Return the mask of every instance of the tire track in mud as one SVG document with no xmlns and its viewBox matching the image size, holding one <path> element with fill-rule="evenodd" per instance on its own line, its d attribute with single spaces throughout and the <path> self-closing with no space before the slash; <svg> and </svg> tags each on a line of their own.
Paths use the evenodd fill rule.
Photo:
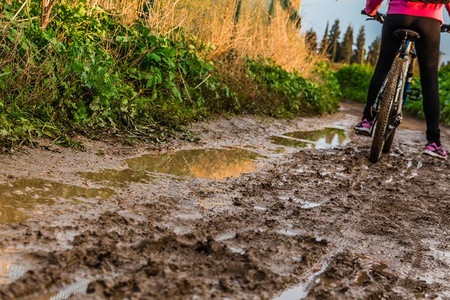
<svg viewBox="0 0 450 300">
<path fill-rule="evenodd" d="M 373 196 L 363 199 L 358 192 L 362 189 L 363 178 L 367 178 L 369 171 L 368 165 L 370 164 L 365 157 L 359 157 L 351 168 L 348 173 L 352 174 L 347 185 L 348 185 L 348 195 L 358 201 L 358 209 L 351 209 L 346 213 L 339 216 L 343 221 L 340 223 L 333 223 L 337 227 L 341 227 L 341 230 L 336 231 L 337 237 L 328 236 L 330 245 L 325 254 L 318 259 L 317 264 L 320 268 L 313 269 L 316 273 L 309 272 L 301 276 L 300 280 L 310 284 L 304 287 L 303 288 L 306 297 L 318 282 L 310 279 L 312 278 L 323 277 L 323 274 L 333 268 L 332 264 L 336 259 L 340 259 L 342 254 L 343 256 L 349 255 L 347 247 L 352 244 L 352 239 L 354 239 L 354 233 L 351 233 L 361 222 L 362 217 L 367 216 L 371 209 L 374 198 Z M 326 297 L 325 293 L 315 296 Z M 333 298 L 337 296 L 336 294 L 332 294 Z M 338 155 L 338 152 L 331 155 Z M 372 195 L 372 190 L 368 192 Z"/>
<path fill-rule="evenodd" d="M 340 217 L 344 220 L 346 220 L 343 225 L 343 229 L 336 233 L 339 235 L 329 246 L 326 252 L 320 257 L 318 259 L 316 263 L 317 267 L 302 275 L 299 281 L 303 282 L 302 287 L 302 291 L 306 296 L 313 287 L 314 283 L 313 279 L 323 274 L 327 269 L 338 254 L 344 252 L 350 241 L 351 236 L 347 236 L 348 231 L 356 226 L 360 221 L 361 216 L 366 214 L 368 210 L 368 205 L 355 193 L 357 190 L 357 184 L 360 189 L 361 179 L 368 173 L 364 167 L 367 167 L 367 159 L 361 158 L 355 166 L 354 165 L 349 173 L 354 174 L 352 178 L 350 179 L 348 184 L 351 197 L 353 197 L 364 205 L 362 210 L 358 210 L 355 215 L 352 209 Z M 348 221 L 350 216 L 352 217 L 352 221 Z M 279 298 L 282 299 L 283 295 Z"/>
<path fill-rule="evenodd" d="M 371 176 L 372 170 L 378 168 L 365 164 L 365 157 L 351 169 L 350 173 L 354 173 L 351 180 L 349 194 L 357 200 L 358 207 L 355 214 L 353 210 L 342 216 L 343 220 L 351 216 L 351 221 L 342 221 L 342 230 L 337 230 L 341 235 L 333 240 L 330 236 L 328 240 L 331 245 L 326 254 L 319 259 L 319 265 L 329 265 L 343 252 L 348 251 L 347 247 L 351 245 L 355 237 L 352 232 L 354 228 L 360 227 L 362 223 L 367 222 L 367 218 L 373 210 L 376 203 L 376 198 L 374 194 L 379 192 L 369 185 L 361 188 L 362 178 L 369 178 L 362 183 L 377 179 L 376 176 Z M 376 297 L 380 296 L 399 296 L 396 292 L 388 291 L 400 280 L 406 281 L 404 278 L 416 278 L 416 274 L 421 271 L 417 268 L 421 263 L 423 252 L 423 248 L 420 238 L 418 239 L 413 232 L 404 225 L 394 219 L 389 222 L 399 228 L 396 229 L 404 235 L 403 240 L 406 239 L 410 246 L 410 249 L 413 255 L 412 270 L 406 273 L 394 275 L 384 271 L 385 267 L 377 273 L 388 278 L 390 287 L 384 284 L 371 293 Z M 313 292 L 311 298 L 317 297 L 335 299 L 340 294 L 331 292 L 323 293 L 324 286 L 318 283 L 315 288 L 313 283 Z M 430 290 L 426 283 L 420 281 L 409 280 L 412 285 L 419 285 L 421 290 Z M 323 275 L 330 269 L 322 270 L 317 273 L 321 278 L 326 280 Z M 306 281 L 307 278 L 311 278 L 311 272 L 301 277 L 301 280 Z M 323 289 L 318 295 L 314 290 L 317 289 Z M 344 299 L 349 297 L 349 294 L 341 295 Z M 412 291 L 402 291 L 410 295 Z M 420 292 L 412 295 L 414 297 L 420 295 Z M 375 183 L 374 187 L 376 186 L 379 191 L 379 187 Z M 333 160 L 329 157 L 326 161 Z M 357 294 L 352 296 L 358 298 Z M 380 263 L 376 262 L 374 263 L 380 265 Z M 331 284 L 336 286 L 336 283 Z"/>
</svg>

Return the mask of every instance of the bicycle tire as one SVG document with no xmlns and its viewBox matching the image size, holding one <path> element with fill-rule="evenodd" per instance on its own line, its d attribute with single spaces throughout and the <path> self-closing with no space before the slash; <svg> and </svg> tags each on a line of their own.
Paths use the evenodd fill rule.
<svg viewBox="0 0 450 300">
<path fill-rule="evenodd" d="M 393 106 L 393 102 L 396 92 L 399 78 L 402 68 L 403 60 L 400 58 L 396 58 L 393 63 L 390 71 L 386 79 L 386 84 L 380 94 L 380 101 L 379 106 L 380 108 L 377 114 L 377 120 L 373 139 L 369 157 L 369 161 L 373 163 L 378 162 L 381 156 L 382 151 L 385 145 L 386 139 L 386 131 L 388 126 L 389 118 L 391 114 L 391 109 Z M 385 146 L 389 146 L 389 151 L 393 141 L 390 141 L 390 145 Z"/>
<path fill-rule="evenodd" d="M 395 135 L 396 129 L 393 129 L 392 131 L 385 142 L 385 143 L 382 150 L 383 153 L 389 153 L 391 149 L 393 142 L 394 137 Z"/>
</svg>

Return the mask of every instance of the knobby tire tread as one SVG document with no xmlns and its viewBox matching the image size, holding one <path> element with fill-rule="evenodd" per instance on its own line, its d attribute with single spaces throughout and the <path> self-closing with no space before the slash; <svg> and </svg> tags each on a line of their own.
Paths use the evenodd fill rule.
<svg viewBox="0 0 450 300">
<path fill-rule="evenodd" d="M 393 145 L 393 140 L 395 135 L 396 129 L 393 129 L 389 136 L 385 142 L 385 143 L 382 150 L 383 153 L 389 153 L 391 149 L 392 143 Z"/>
<path fill-rule="evenodd" d="M 372 163 L 376 163 L 380 159 L 382 151 L 385 145 L 385 135 L 387 128 L 389 120 L 390 113 L 397 88 L 398 81 L 399 79 L 403 61 L 401 58 L 396 58 L 386 79 L 386 84 L 384 89 L 380 95 L 381 96 L 374 135 L 370 152 L 369 159 Z M 390 145 L 385 146 L 389 146 L 389 151 L 392 144 L 390 140 Z M 392 132 L 392 140 L 393 140 L 393 136 L 394 132 Z"/>
</svg>

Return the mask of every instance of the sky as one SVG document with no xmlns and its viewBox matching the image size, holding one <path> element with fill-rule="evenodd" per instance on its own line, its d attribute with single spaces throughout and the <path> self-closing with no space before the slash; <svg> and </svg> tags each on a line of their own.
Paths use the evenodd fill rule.
<svg viewBox="0 0 450 300">
<path fill-rule="evenodd" d="M 318 41 L 321 41 L 323 35 L 326 27 L 327 21 L 330 23 L 330 27 L 336 19 L 340 19 L 341 40 L 349 24 L 353 26 L 355 39 L 358 32 L 361 26 L 365 24 L 366 40 L 366 47 L 368 47 L 377 36 L 381 35 L 381 24 L 374 21 L 366 21 L 366 17 L 359 13 L 365 6 L 365 0 L 302 0 L 301 5 L 302 27 L 302 31 L 306 31 L 312 28 L 318 34 Z M 450 33 L 442 34 L 441 45 L 441 50 L 444 54 L 441 59 L 442 62 L 450 61 Z M 387 0 L 385 0 L 379 11 L 383 13 L 387 12 Z M 450 19 L 444 7 L 444 22 L 450 25 Z"/>
</svg>

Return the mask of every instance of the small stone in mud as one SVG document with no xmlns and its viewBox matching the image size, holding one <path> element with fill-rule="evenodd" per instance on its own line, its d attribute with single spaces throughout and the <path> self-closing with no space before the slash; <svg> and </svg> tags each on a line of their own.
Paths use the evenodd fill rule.
<svg viewBox="0 0 450 300">
<path fill-rule="evenodd" d="M 243 203 L 242 198 L 237 198 L 237 197 L 233 199 L 233 205 L 236 206 L 242 206 Z"/>
</svg>

